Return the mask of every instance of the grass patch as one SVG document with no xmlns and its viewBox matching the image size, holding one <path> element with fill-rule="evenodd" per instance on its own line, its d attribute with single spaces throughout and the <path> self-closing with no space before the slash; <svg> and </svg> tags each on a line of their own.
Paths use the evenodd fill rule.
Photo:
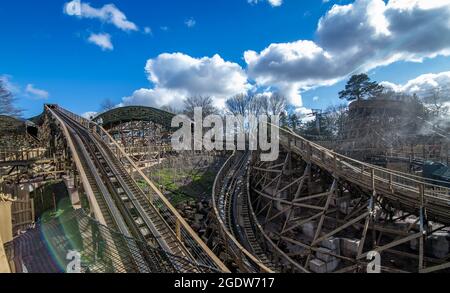
<svg viewBox="0 0 450 293">
<path fill-rule="evenodd" d="M 150 176 L 154 182 L 164 187 L 164 189 L 170 192 L 169 199 L 172 204 L 176 205 L 193 200 L 194 199 L 210 193 L 215 179 L 215 173 L 211 171 L 192 172 L 191 170 L 177 170 L 175 171 L 171 168 L 164 168 L 153 171 Z"/>
</svg>

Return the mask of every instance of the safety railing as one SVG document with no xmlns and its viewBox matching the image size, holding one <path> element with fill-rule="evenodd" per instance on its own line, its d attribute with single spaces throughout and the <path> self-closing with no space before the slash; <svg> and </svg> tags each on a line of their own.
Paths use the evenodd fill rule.
<svg viewBox="0 0 450 293">
<path fill-rule="evenodd" d="M 48 156 L 48 152 L 46 149 L 42 148 L 39 148 L 35 149 L 28 149 L 24 150 L 10 149 L 0 149 L 0 162 L 6 163 L 4 162 L 25 161 L 34 160 L 47 158 Z"/>
<path fill-rule="evenodd" d="M 446 216 L 450 222 L 450 217 L 446 211 L 450 204 L 450 188 L 430 182 L 437 182 L 417 176 L 383 168 L 355 160 L 327 149 L 285 129 L 281 129 L 280 142 L 287 147 L 298 152 L 307 160 L 309 160 L 341 177 L 374 191 L 383 191 L 385 195 L 392 196 L 397 201 L 407 206 L 416 207 L 422 204 L 436 216 Z"/>
</svg>

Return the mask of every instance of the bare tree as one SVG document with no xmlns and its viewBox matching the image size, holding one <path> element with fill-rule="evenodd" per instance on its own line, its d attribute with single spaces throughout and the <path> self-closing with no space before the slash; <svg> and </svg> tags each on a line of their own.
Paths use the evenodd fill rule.
<svg viewBox="0 0 450 293">
<path fill-rule="evenodd" d="M 100 105 L 100 111 L 102 112 L 106 112 L 111 110 L 115 108 L 116 105 L 115 104 L 111 99 L 107 98 L 102 101 Z"/>
<path fill-rule="evenodd" d="M 327 113 L 326 118 L 324 122 L 328 124 L 326 126 L 332 136 L 332 137 L 336 139 L 340 139 L 345 131 L 344 126 L 345 128 L 348 117 L 348 106 L 345 104 L 340 104 L 340 105 L 328 107 L 325 111 Z"/>
<path fill-rule="evenodd" d="M 283 96 L 277 93 L 273 93 L 273 94 L 269 96 L 268 100 L 269 108 L 269 112 L 268 114 L 276 115 L 281 113 L 282 112 L 286 111 L 287 103 L 288 105 L 287 99 Z"/>
<path fill-rule="evenodd" d="M 202 108 L 204 118 L 205 117 L 214 114 L 215 114 L 219 113 L 218 109 L 213 105 L 213 101 L 211 97 L 199 96 L 188 97 L 184 102 L 184 108 L 183 113 L 187 116 L 192 119 L 194 118 L 194 109 L 199 107 Z"/>
<path fill-rule="evenodd" d="M 12 94 L 6 87 L 3 80 L 1 78 L 0 81 L 0 115 L 5 115 L 19 118 L 20 117 L 22 116 L 23 110 L 18 108 L 13 104 L 15 104 L 17 100 Z"/>
<path fill-rule="evenodd" d="M 424 102 L 429 111 L 431 116 L 434 117 L 440 117 L 444 116 L 448 113 L 449 109 L 445 104 L 445 101 L 450 100 L 445 95 L 440 89 L 434 89 L 430 95 L 424 98 Z"/>
<path fill-rule="evenodd" d="M 167 106 L 162 106 L 160 109 L 167 112 L 174 114 L 180 114 L 182 111 L 179 109 L 169 105 L 165 105 Z"/>
<path fill-rule="evenodd" d="M 246 116 L 248 114 L 251 104 L 253 97 L 246 94 L 239 94 L 230 98 L 226 101 L 226 105 L 228 110 L 231 114 L 238 115 Z"/>
<path fill-rule="evenodd" d="M 269 105 L 269 101 L 267 96 L 265 95 L 255 95 L 251 97 L 251 98 L 249 106 L 249 114 L 252 114 L 258 116 L 262 114 L 266 114 L 268 113 Z"/>
<path fill-rule="evenodd" d="M 264 94 L 251 95 L 243 94 L 239 94 L 227 100 L 226 103 L 228 109 L 232 114 L 245 116 L 249 114 L 257 115 L 264 114 L 269 115 L 276 114 L 280 115 L 282 113 L 286 114 L 287 102 L 286 98 L 279 94 L 275 93 L 270 95 Z"/>
</svg>

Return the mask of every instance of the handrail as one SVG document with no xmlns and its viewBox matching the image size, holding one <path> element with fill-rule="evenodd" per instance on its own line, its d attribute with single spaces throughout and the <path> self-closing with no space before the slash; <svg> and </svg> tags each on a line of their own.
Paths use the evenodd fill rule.
<svg viewBox="0 0 450 293">
<path fill-rule="evenodd" d="M 446 194 L 449 194 L 450 188 L 446 188 L 442 186 L 428 183 L 425 181 L 436 181 L 436 180 L 425 178 L 410 174 L 404 173 L 399 171 L 391 170 L 374 165 L 356 160 L 335 152 L 319 145 L 313 142 L 309 141 L 297 134 L 282 128 L 278 128 L 283 132 L 284 132 L 293 137 L 300 140 L 308 146 L 308 145 L 314 149 L 326 154 L 331 157 L 345 161 L 351 162 L 356 164 L 368 168 L 366 169 L 382 172 L 383 174 L 392 175 L 396 177 L 408 180 L 418 185 L 423 185 L 431 189 L 435 188 L 438 189 L 444 189 L 447 191 Z M 273 127 L 279 127 L 275 125 L 271 124 Z M 443 183 L 447 183 L 449 182 L 437 181 Z M 415 180 L 418 179 L 423 179 L 421 180 Z"/>
<path fill-rule="evenodd" d="M 58 122 L 66 138 L 68 145 L 72 152 L 73 159 L 77 169 L 78 169 L 82 182 L 84 190 L 86 193 L 93 210 L 94 214 L 96 218 L 101 224 L 106 225 L 106 222 L 102 214 L 100 207 L 97 202 L 93 191 L 91 187 L 88 182 L 87 176 L 77 152 L 74 143 L 66 125 L 54 112 L 54 111 L 47 106 L 45 106 L 46 110 L 49 111 L 52 115 Z"/>
<path fill-rule="evenodd" d="M 47 150 L 45 148 L 23 149 L 17 149 L 1 148 L 0 151 L 0 162 L 4 162 L 25 161 L 34 160 L 42 158 L 46 158 Z"/>
<path fill-rule="evenodd" d="M 387 198 L 391 199 L 393 204 L 400 205 L 406 210 L 418 212 L 418 207 L 422 207 L 426 209 L 429 220 L 433 220 L 440 221 L 444 223 L 450 223 L 450 214 L 447 212 L 450 205 L 450 188 L 426 182 L 426 180 L 419 180 L 403 173 L 390 170 L 359 161 L 342 155 L 309 141 L 302 137 L 285 129 L 281 129 L 280 136 L 280 143 L 295 152 L 299 153 L 305 160 L 310 161 L 336 175 L 362 187 L 377 193 L 381 193 Z M 272 124 L 270 124 L 275 127 L 279 127 Z"/>
<path fill-rule="evenodd" d="M 81 178 L 84 190 L 86 193 L 93 212 L 97 221 L 101 224 L 106 226 L 106 222 L 91 186 L 90 185 L 86 173 L 82 164 L 74 143 L 67 127 L 63 120 L 49 107 L 45 105 L 45 109 L 51 113 L 53 117 L 57 120 L 62 130 L 67 141 L 67 143 L 71 151 L 76 167 Z M 119 268 L 121 267 L 121 259 L 114 259 L 115 266 Z M 118 250 L 114 242 L 111 246 L 112 250 L 116 251 Z"/>
<path fill-rule="evenodd" d="M 444 181 L 427 178 L 399 171 L 393 170 L 388 169 L 367 163 L 359 161 L 355 159 L 345 156 L 334 151 L 328 149 L 316 143 L 307 140 L 295 133 L 287 131 L 287 130 L 280 128 L 283 131 L 287 132 L 291 135 L 303 140 L 309 143 L 313 146 L 320 150 L 329 152 L 331 154 L 344 159 L 366 166 L 366 167 L 385 172 L 391 174 L 395 174 L 401 177 L 404 177 L 409 179 L 412 178 L 419 179 L 414 181 L 418 183 L 424 183 L 424 181 L 431 181 L 441 183 L 449 183 Z M 432 184 L 426 184 L 435 187 L 441 187 L 443 186 Z"/>
<path fill-rule="evenodd" d="M 236 246 L 237 249 L 246 256 L 249 260 L 255 264 L 260 268 L 262 272 L 267 273 L 275 273 L 265 265 L 240 244 L 238 240 L 229 232 L 220 214 L 219 210 L 217 206 L 216 194 L 218 187 L 219 182 L 222 178 L 224 174 L 222 173 L 228 168 L 236 154 L 236 150 L 227 160 L 221 168 L 218 173 L 215 179 L 212 191 L 212 196 L 213 208 L 216 218 L 219 223 L 219 228 L 222 233 L 228 238 L 229 242 L 227 246 L 231 244 L 232 245 Z M 236 256 L 239 257 L 239 255 Z"/>
<path fill-rule="evenodd" d="M 115 140 L 103 127 L 92 121 L 86 119 L 60 107 L 58 109 L 75 121 L 82 125 L 96 135 L 109 146 L 113 145 L 115 149 L 115 152 L 111 149 L 121 162 L 123 163 L 122 158 L 128 164 L 131 170 L 127 170 L 131 176 L 134 174 L 138 174 L 148 185 L 154 193 L 152 194 L 153 198 L 148 200 L 153 201 L 161 209 L 166 208 L 160 211 L 165 214 L 163 215 L 168 217 L 167 221 L 171 223 L 179 238 L 184 240 L 195 253 L 195 255 L 201 258 L 206 262 L 205 265 L 211 265 L 226 273 L 230 272 L 228 269 L 212 251 L 208 247 L 192 229 L 184 219 L 155 185 L 142 171 L 119 144 Z"/>
</svg>

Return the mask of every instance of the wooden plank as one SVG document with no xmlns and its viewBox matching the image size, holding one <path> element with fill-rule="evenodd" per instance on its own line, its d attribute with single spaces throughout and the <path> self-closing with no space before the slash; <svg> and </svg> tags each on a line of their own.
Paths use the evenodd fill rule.
<svg viewBox="0 0 450 293">
<path fill-rule="evenodd" d="M 424 269 L 420 270 L 420 273 L 430 273 L 442 270 L 449 268 L 450 268 L 450 262 L 447 262 L 447 263 Z"/>
<path fill-rule="evenodd" d="M 10 201 L 3 201 L 0 197 L 0 235 L 4 242 L 6 243 L 12 241 L 13 237 L 13 235 L 12 230 L 13 232 L 12 223 L 12 215 L 11 211 L 12 209 L 12 202 Z"/>
<path fill-rule="evenodd" d="M 363 214 L 347 223 L 340 227 L 327 234 L 316 240 L 313 244 L 314 245 L 324 240 L 349 227 L 360 221 L 365 218 L 371 213 L 369 212 L 367 212 Z"/>
<path fill-rule="evenodd" d="M 373 250 L 380 253 L 384 251 L 410 241 L 414 239 L 416 239 L 423 236 L 423 235 L 420 231 L 419 233 L 413 234 L 411 236 L 392 242 L 384 246 L 380 247 L 377 248 Z M 368 253 L 364 253 L 358 257 L 358 259 L 362 259 L 366 257 Z"/>
<path fill-rule="evenodd" d="M 0 274 L 5 273 L 11 273 L 11 270 L 9 266 L 8 259 L 5 252 L 4 245 L 1 234 L 0 232 Z"/>
</svg>

